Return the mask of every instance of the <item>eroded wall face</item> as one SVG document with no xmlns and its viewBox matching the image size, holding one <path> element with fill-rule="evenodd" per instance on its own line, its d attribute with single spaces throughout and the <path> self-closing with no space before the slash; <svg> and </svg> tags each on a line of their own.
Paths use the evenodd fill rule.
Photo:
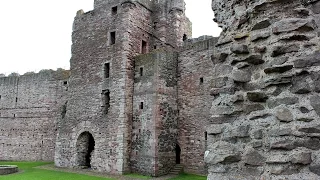
<svg viewBox="0 0 320 180">
<path fill-rule="evenodd" d="M 131 159 L 131 164 L 133 172 L 138 172 L 146 175 L 159 176 L 166 174 L 176 165 L 175 156 L 175 148 L 177 140 L 177 118 L 178 114 L 177 107 L 177 54 L 165 52 L 164 50 L 158 50 L 149 54 L 136 57 L 135 64 L 135 80 L 133 106 L 132 144 Z M 143 74 L 141 74 L 141 68 L 143 68 Z"/>
<path fill-rule="evenodd" d="M 104 171 L 114 174 L 119 174 L 130 171 L 128 163 L 129 157 L 129 123 L 132 116 L 130 106 L 132 98 L 132 75 L 130 74 L 132 67 L 130 60 L 131 55 L 129 49 L 129 14 L 131 7 L 130 3 L 121 5 L 118 1 L 110 1 L 109 3 L 85 14 L 78 14 L 74 23 L 70 81 L 68 102 L 66 108 L 66 113 L 65 118 L 59 121 L 59 128 L 56 146 L 55 164 L 60 167 L 73 167 L 77 166 L 78 153 L 76 147 L 79 135 L 84 132 L 89 132 L 94 137 L 95 145 L 91 158 L 91 167 L 100 171 Z M 112 7 L 117 7 L 117 13 L 113 12 Z M 109 63 L 109 69 L 107 69 L 106 63 Z M 106 71 L 109 71 L 109 76 L 106 75 Z"/>
<path fill-rule="evenodd" d="M 186 172 L 207 175 L 207 169 L 203 158 L 207 143 L 207 137 L 206 128 L 209 124 L 208 119 L 210 119 L 210 110 L 213 98 L 209 93 L 212 87 L 216 82 L 211 80 L 216 76 L 212 73 L 213 65 L 211 58 L 215 44 L 217 39 L 211 39 L 207 40 L 203 40 L 198 42 L 187 42 L 182 48 L 182 50 L 179 54 L 179 60 L 178 73 L 179 71 L 178 88 L 179 120 L 178 125 L 179 137 L 178 142 L 181 147 L 181 162 L 184 166 L 184 171 Z"/>
<path fill-rule="evenodd" d="M 56 124 L 57 118 L 61 116 L 61 108 L 63 100 L 66 96 L 66 88 L 64 84 L 64 80 L 60 80 L 56 78 L 57 74 L 53 73 L 42 73 L 17 77 L 6 77 L 0 78 L 0 125 L 0 160 L 14 160 L 37 161 L 41 160 L 46 161 L 52 161 L 54 157 L 55 141 L 57 129 Z M 68 74 L 65 78 L 65 82 L 68 78 Z"/>
<path fill-rule="evenodd" d="M 216 20 L 224 29 L 215 48 L 213 59 L 215 67 L 213 72 L 218 75 L 215 80 L 222 82 L 210 91 L 214 99 L 212 103 L 210 125 L 207 129 L 209 135 L 208 146 L 205 156 L 205 160 L 209 168 L 209 174 L 208 179 L 286 179 L 319 179 L 319 136 L 319 87 L 319 35 L 318 31 L 319 21 L 319 1 L 278 0 L 270 1 L 229 1 L 213 0 L 213 9 L 216 14 Z"/>
</svg>

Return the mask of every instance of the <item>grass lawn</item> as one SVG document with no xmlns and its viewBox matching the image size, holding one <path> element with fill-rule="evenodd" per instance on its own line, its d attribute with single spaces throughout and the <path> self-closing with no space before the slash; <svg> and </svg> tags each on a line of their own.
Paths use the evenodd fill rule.
<svg viewBox="0 0 320 180">
<path fill-rule="evenodd" d="M 186 173 L 182 174 L 175 178 L 169 179 L 172 180 L 207 180 L 207 177 L 205 176 L 194 175 L 190 174 L 184 174 Z"/>
<path fill-rule="evenodd" d="M 50 164 L 52 163 L 44 162 L 1 162 L 0 160 L 0 165 L 16 165 L 18 166 L 20 171 L 22 170 L 23 171 L 15 174 L 0 176 L 0 180 L 114 180 L 116 179 L 108 178 L 98 177 L 81 174 L 72 173 L 41 169 L 37 168 L 33 168 L 35 167 Z M 192 175 L 188 174 L 182 174 L 175 178 L 171 178 L 170 180 L 206 180 L 207 178 L 203 176 Z M 131 174 L 123 176 L 129 179 L 142 179 L 140 180 L 148 179 L 152 179 L 152 177 L 147 176 L 143 176 L 136 174 Z"/>
<path fill-rule="evenodd" d="M 37 169 L 33 167 L 49 164 L 51 163 L 39 162 L 0 162 L 0 165 L 17 165 L 21 171 L 22 169 L 23 171 L 24 172 L 10 175 L 0 176 L 0 180 L 113 180 L 109 178 L 107 178 L 95 177 L 86 175 L 61 172 L 47 170 Z"/>
</svg>

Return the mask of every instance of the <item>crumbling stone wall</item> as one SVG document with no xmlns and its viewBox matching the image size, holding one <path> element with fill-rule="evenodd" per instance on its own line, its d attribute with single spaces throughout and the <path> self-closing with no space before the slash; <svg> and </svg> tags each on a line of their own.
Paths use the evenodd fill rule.
<svg viewBox="0 0 320 180">
<path fill-rule="evenodd" d="M 166 52 L 163 50 L 158 50 L 148 54 L 137 56 L 135 62 L 135 80 L 133 106 L 134 112 L 132 130 L 132 140 L 131 163 L 133 172 L 138 172 L 146 175 L 159 176 L 166 174 L 175 166 L 175 147 L 177 140 L 177 119 L 178 115 L 177 106 L 177 61 L 178 63 L 177 53 L 173 52 Z M 141 74 L 141 68 L 143 68 L 143 74 Z"/>
<path fill-rule="evenodd" d="M 209 92 L 215 82 L 211 80 L 217 75 L 212 74 L 213 65 L 211 58 L 217 38 L 213 38 L 204 36 L 197 39 L 191 39 L 186 41 L 179 54 L 179 61 L 178 72 L 179 76 L 178 83 L 178 94 L 179 114 L 178 129 L 179 138 L 178 142 L 181 148 L 181 162 L 184 166 L 184 171 L 186 172 L 207 175 L 207 169 L 203 159 L 206 146 L 206 128 L 209 124 L 208 120 L 210 117 L 210 110 L 213 99 Z"/>
<path fill-rule="evenodd" d="M 15 77 L 4 77 L 0 78 L 0 148 L 0 160 L 21 160 L 36 161 L 40 160 L 47 161 L 52 161 L 54 156 L 55 142 L 56 134 L 57 130 L 56 123 L 57 118 L 61 116 L 61 107 L 66 96 L 67 88 L 64 82 L 66 83 L 69 75 L 68 71 L 52 72 L 54 71 L 43 71 L 37 74 L 33 74 Z"/>
<path fill-rule="evenodd" d="M 147 53 L 154 49 L 163 48 L 174 49 L 182 42 L 183 34 L 190 32 L 190 23 L 184 15 L 184 9 L 172 9 L 170 1 L 151 1 L 139 0 L 135 1 L 123 0 L 95 0 L 95 10 L 85 13 L 80 10 L 75 18 L 73 29 L 73 39 L 71 65 L 71 72 L 68 101 L 65 106 L 66 112 L 64 117 L 59 120 L 58 134 L 56 146 L 55 164 L 60 167 L 76 167 L 77 152 L 76 147 L 78 137 L 81 133 L 86 131 L 91 134 L 96 142 L 91 164 L 92 169 L 118 174 L 129 172 L 131 167 L 129 163 L 131 147 L 138 142 L 131 141 L 132 131 L 133 110 L 137 105 L 133 103 L 134 83 L 134 57 L 140 54 Z M 142 161 L 133 167 L 141 167 L 141 171 L 157 176 L 163 174 L 161 168 L 154 168 L 159 165 L 156 159 L 152 172 L 149 164 L 141 165 Z M 172 19 L 170 13 L 176 12 L 180 15 Z M 106 64 L 108 64 L 108 76 L 106 78 Z M 184 7 L 184 3 L 175 5 Z M 107 93 L 109 98 L 103 97 Z M 170 23 L 179 24 L 177 26 Z M 174 32 L 168 34 L 164 32 Z"/>
<path fill-rule="evenodd" d="M 224 29 L 215 48 L 212 59 L 215 66 L 213 72 L 218 75 L 215 79 L 219 83 L 210 91 L 214 99 L 211 110 L 212 116 L 210 120 L 211 125 L 207 129 L 209 135 L 208 146 L 205 156 L 205 160 L 209 167 L 208 179 L 319 179 L 319 154 L 320 146 L 318 134 L 319 130 L 319 67 L 319 1 L 281 0 L 238 1 L 234 0 L 212 0 L 212 6 L 216 16 L 216 21 Z"/>
</svg>

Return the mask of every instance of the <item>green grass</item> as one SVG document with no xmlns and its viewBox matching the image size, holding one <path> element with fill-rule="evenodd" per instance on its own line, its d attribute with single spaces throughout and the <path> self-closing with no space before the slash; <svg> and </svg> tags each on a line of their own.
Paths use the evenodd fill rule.
<svg viewBox="0 0 320 180">
<path fill-rule="evenodd" d="M 0 176 L 0 180 L 113 180 L 109 178 L 95 177 L 86 175 L 69 173 L 64 172 L 60 172 L 48 170 L 45 170 L 34 168 L 35 167 L 43 165 L 50 164 L 51 163 L 41 162 L 0 162 L 0 165 L 17 165 L 21 171 L 22 169 L 23 171 L 24 172 L 10 175 Z"/>
<path fill-rule="evenodd" d="M 169 179 L 172 180 L 207 180 L 207 177 L 206 176 L 202 176 L 190 174 L 186 174 L 184 173 L 182 174 L 181 174 L 177 177 Z"/>
<path fill-rule="evenodd" d="M 139 174 L 133 173 L 134 174 L 129 174 L 123 176 L 134 178 L 145 179 L 151 179 L 151 176 L 144 176 Z"/>
<path fill-rule="evenodd" d="M 105 178 L 73 173 L 64 172 L 49 170 L 40 169 L 34 167 L 50 164 L 52 163 L 44 162 L 0 162 L 0 165 L 17 165 L 22 172 L 10 175 L 0 176 L 0 180 L 115 180 L 110 178 Z M 189 174 L 182 174 L 177 177 L 169 179 L 172 180 L 204 180 L 208 179 L 204 176 L 201 176 Z M 152 179 L 152 177 L 148 176 L 144 176 L 137 174 L 127 174 L 129 175 L 125 175 L 125 177 L 129 178 L 142 179 L 140 180 L 147 179 Z"/>
</svg>

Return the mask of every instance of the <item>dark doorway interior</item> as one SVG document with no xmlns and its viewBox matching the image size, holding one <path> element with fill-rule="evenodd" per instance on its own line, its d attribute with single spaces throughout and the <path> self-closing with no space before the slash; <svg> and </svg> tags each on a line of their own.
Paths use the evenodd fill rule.
<svg viewBox="0 0 320 180">
<path fill-rule="evenodd" d="M 176 145 L 176 150 L 175 148 L 176 154 L 176 164 L 180 164 L 181 162 L 181 149 L 179 145 L 177 143 Z"/>
<path fill-rule="evenodd" d="M 79 166 L 84 167 L 91 168 L 91 162 L 93 151 L 94 151 L 95 143 L 93 136 L 88 132 L 83 132 L 79 137 L 77 143 L 78 164 Z"/>
</svg>

